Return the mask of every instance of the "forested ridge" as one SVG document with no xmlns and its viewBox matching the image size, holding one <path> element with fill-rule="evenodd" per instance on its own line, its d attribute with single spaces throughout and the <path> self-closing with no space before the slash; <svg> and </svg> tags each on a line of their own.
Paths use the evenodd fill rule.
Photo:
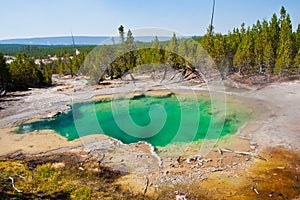
<svg viewBox="0 0 300 200">
<path fill-rule="evenodd" d="M 205 66 L 209 65 L 209 60 L 206 56 L 207 52 L 222 76 L 238 72 L 241 76 L 248 75 L 254 76 L 256 75 L 286 77 L 299 74 L 300 64 L 300 23 L 294 33 L 292 27 L 291 18 L 283 6 L 280 10 L 279 18 L 275 13 L 269 21 L 265 19 L 259 20 L 251 26 L 246 27 L 243 22 L 240 28 L 235 28 L 226 34 L 214 33 L 214 28 L 209 26 L 206 34 L 202 37 L 193 37 L 193 39 L 177 39 L 175 33 L 169 42 L 160 43 L 156 36 L 151 46 L 137 48 L 130 30 L 127 32 L 127 36 L 125 39 L 124 27 L 120 25 L 119 30 L 121 44 L 117 46 L 110 45 L 104 46 L 98 49 L 96 55 L 91 55 L 90 59 L 95 63 L 96 68 L 90 68 L 86 69 L 83 67 L 82 71 L 92 77 L 97 81 L 97 78 L 103 79 L 103 77 L 118 78 L 128 71 L 139 65 L 153 63 L 157 63 L 177 69 L 181 68 L 194 70 L 200 66 L 191 65 L 188 61 L 192 60 L 197 57 L 202 58 L 202 60 L 197 60 L 195 65 Z M 122 54 L 112 62 L 104 59 L 111 57 L 114 54 Z M 200 45 L 195 45 L 196 40 Z M 125 52 L 124 54 L 119 52 Z"/>
<path fill-rule="evenodd" d="M 18 54 L 25 54 L 30 57 L 39 58 L 45 58 L 49 55 L 63 56 L 68 53 L 69 54 L 73 54 L 74 50 L 74 47 L 70 45 L 33 45 L 13 44 L 0 44 L 0 52 L 1 52 L 6 55 L 12 56 L 16 56 Z M 76 48 L 81 52 L 89 52 L 96 47 L 96 45 L 92 45 L 80 46 L 77 45 Z"/>
<path fill-rule="evenodd" d="M 172 67 L 174 69 L 188 69 L 193 70 L 198 66 L 194 66 L 188 61 L 192 61 L 196 56 L 205 58 L 207 53 L 212 59 L 216 66 L 223 76 L 237 72 L 243 75 L 259 75 L 285 77 L 299 74 L 300 64 L 300 23 L 294 32 L 292 26 L 291 17 L 282 6 L 278 17 L 275 13 L 270 20 L 259 20 L 251 26 L 246 27 L 243 22 L 239 28 L 235 28 L 226 34 L 215 33 L 213 27 L 209 26 L 206 34 L 202 37 L 195 37 L 188 39 L 178 39 L 174 33 L 172 38 L 168 41 L 160 42 L 156 36 L 152 43 L 143 43 L 134 41 L 134 37 L 130 29 L 126 33 L 122 24 L 118 29 L 120 40 L 119 44 L 107 45 L 103 45 L 96 51 L 91 51 L 92 47 L 79 47 L 83 51 L 77 55 L 74 52 L 74 47 L 58 47 L 51 51 L 45 47 L 40 47 L 24 46 L 21 54 L 17 53 L 14 61 L 9 64 L 6 63 L 3 54 L 0 54 L 0 83 L 2 87 L 9 84 L 15 89 L 26 89 L 29 87 L 38 87 L 51 85 L 51 74 L 69 74 L 74 75 L 79 72 L 85 75 L 89 75 L 97 84 L 106 78 L 119 78 L 125 73 L 139 65 L 154 63 Z M 58 59 L 49 63 L 37 63 L 33 60 L 39 58 L 45 58 L 45 53 L 50 54 Z M 87 56 L 93 63 L 93 67 L 82 65 Z M 206 59 L 202 62 L 198 62 L 197 65 L 208 65 Z M 109 60 L 116 54 L 121 55 L 113 60 Z"/>
</svg>

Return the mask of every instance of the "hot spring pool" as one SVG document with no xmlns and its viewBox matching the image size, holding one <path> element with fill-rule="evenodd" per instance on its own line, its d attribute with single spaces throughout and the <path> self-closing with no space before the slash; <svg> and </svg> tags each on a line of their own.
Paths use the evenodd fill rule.
<svg viewBox="0 0 300 200">
<path fill-rule="evenodd" d="M 137 98 L 112 100 L 107 99 L 94 102 L 75 103 L 69 112 L 63 113 L 58 117 L 34 122 L 21 124 L 16 133 L 26 133 L 38 130 L 50 129 L 63 136 L 69 140 L 73 140 L 80 137 L 95 134 L 104 134 L 117 139 L 125 143 L 134 143 L 140 141 L 145 141 L 150 143 L 155 146 L 165 146 L 171 143 L 195 141 L 199 139 L 214 139 L 229 134 L 234 134 L 240 126 L 250 119 L 249 111 L 233 104 L 226 104 L 226 115 L 212 107 L 209 97 L 197 97 L 196 102 L 187 97 L 179 100 L 175 95 L 162 97 L 142 96 Z"/>
</svg>

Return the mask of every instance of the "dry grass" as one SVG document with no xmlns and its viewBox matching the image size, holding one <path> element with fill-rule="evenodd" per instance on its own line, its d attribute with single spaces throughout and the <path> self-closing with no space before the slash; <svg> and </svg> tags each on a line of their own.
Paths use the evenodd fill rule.
<svg viewBox="0 0 300 200">
<path fill-rule="evenodd" d="M 51 161 L 46 159 L 45 163 L 40 160 L 44 158 L 41 158 L 33 160 L 4 160 L 0 161 L 0 199 L 80 199 L 147 199 L 143 195 L 130 193 L 129 191 L 123 191 L 120 186 L 114 183 L 118 177 L 122 176 L 119 172 L 113 171 L 105 166 L 97 167 L 97 170 L 87 170 L 88 166 L 83 165 L 82 168 L 75 162 L 72 163 L 68 162 L 64 164 L 57 164 L 54 159 Z M 16 188 L 23 191 L 22 192 L 18 192 L 13 188 L 9 177 L 14 178 Z M 20 177 L 21 175 L 24 179 Z"/>
</svg>

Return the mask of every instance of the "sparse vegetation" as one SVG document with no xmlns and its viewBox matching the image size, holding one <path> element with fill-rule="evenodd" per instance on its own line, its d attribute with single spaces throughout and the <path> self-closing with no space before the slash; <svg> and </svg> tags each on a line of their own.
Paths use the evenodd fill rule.
<svg viewBox="0 0 300 200">
<path fill-rule="evenodd" d="M 149 199 L 141 194 L 134 194 L 128 191 L 122 190 L 118 184 L 114 183 L 115 179 L 122 175 L 118 172 L 105 167 L 95 167 L 93 171 L 80 168 L 80 165 L 74 160 L 70 163 L 71 155 L 57 155 L 57 158 L 62 157 L 64 161 L 55 159 L 47 160 L 47 157 L 40 157 L 32 160 L 28 159 L 22 160 L 13 160 L 9 159 L 0 161 L 0 195 L 1 199 L 77 199 Z M 23 192 L 17 192 L 12 186 L 10 177 L 14 178 L 16 188 Z"/>
<path fill-rule="evenodd" d="M 58 154 L 51 157 L 40 157 L 32 159 L 18 160 L 9 159 L 0 161 L 0 194 L 2 199 L 109 199 L 175 199 L 177 195 L 183 195 L 188 199 L 263 199 L 267 198 L 280 199 L 290 199 L 300 195 L 299 168 L 300 159 L 297 154 L 280 148 L 270 148 L 265 150 L 262 154 L 268 161 L 258 159 L 248 170 L 240 169 L 233 172 L 227 171 L 215 173 L 211 173 L 207 178 L 200 182 L 189 182 L 172 184 L 163 182 L 155 193 L 149 192 L 146 196 L 141 193 L 136 193 L 130 192 L 130 185 L 120 185 L 115 182 L 122 175 L 118 172 L 104 166 L 98 167 L 95 160 L 91 160 L 81 165 L 77 162 L 74 155 L 66 154 Z M 18 192 L 13 188 L 9 177 L 14 178 L 16 188 L 23 191 Z M 254 191 L 255 187 L 259 194 Z"/>
</svg>

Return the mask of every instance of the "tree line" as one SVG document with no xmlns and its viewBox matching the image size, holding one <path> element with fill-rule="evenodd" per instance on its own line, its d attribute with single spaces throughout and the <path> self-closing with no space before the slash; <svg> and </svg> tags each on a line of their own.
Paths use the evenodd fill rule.
<svg viewBox="0 0 300 200">
<path fill-rule="evenodd" d="M 25 54 L 17 54 L 15 60 L 9 64 L 7 64 L 3 53 L 0 53 L 0 85 L 2 89 L 15 91 L 16 90 L 26 90 L 31 87 L 43 87 L 50 86 L 52 82 L 52 74 L 69 74 L 73 76 L 77 73 L 87 54 L 88 53 L 82 53 L 78 55 L 74 54 L 73 56 L 68 53 L 61 57 L 57 57 L 57 60 L 45 63 L 41 60 L 37 64 L 35 59 Z"/>
<path fill-rule="evenodd" d="M 203 38 L 196 38 L 208 52 L 213 59 L 220 70 L 226 73 L 239 72 L 243 74 L 255 74 L 262 73 L 268 75 L 285 75 L 298 74 L 300 67 L 300 24 L 298 24 L 297 30 L 293 33 L 291 18 L 284 7 L 281 7 L 279 19 L 275 13 L 274 13 L 270 21 L 265 20 L 259 21 L 251 27 L 245 28 L 245 24 L 243 22 L 240 28 L 234 28 L 233 31 L 223 35 L 218 33 L 207 33 Z"/>
<path fill-rule="evenodd" d="M 214 64 L 221 73 L 222 76 L 237 72 L 243 75 L 256 75 L 260 74 L 268 76 L 280 75 L 281 76 L 287 76 L 299 74 L 300 64 L 300 24 L 295 32 L 293 32 L 291 18 L 283 6 L 281 7 L 279 19 L 275 13 L 274 13 L 270 21 L 265 20 L 259 21 L 255 24 L 246 28 L 243 22 L 240 28 L 235 28 L 226 34 L 214 33 L 214 27 L 208 27 L 207 32 L 203 37 L 194 37 L 191 39 L 178 39 L 174 33 L 172 38 L 167 42 L 160 42 L 156 36 L 151 44 L 137 47 L 132 34 L 129 28 L 126 39 L 123 25 L 118 28 L 120 40 L 120 44 L 116 45 L 106 45 L 102 46 L 88 58 L 94 67 L 88 66 L 83 67 L 82 72 L 92 77 L 92 81 L 100 83 L 104 78 L 119 78 L 128 71 L 140 65 L 151 63 L 157 63 L 177 69 L 188 69 L 193 70 L 206 67 L 211 66 L 211 58 L 214 62 Z M 112 60 L 114 54 L 120 55 L 114 60 Z M 190 61 L 194 61 L 192 66 Z"/>
<path fill-rule="evenodd" d="M 11 64 L 7 64 L 3 54 L 0 52 L 0 64 L 1 78 L 0 83 L 3 91 L 12 90 L 25 90 L 31 87 L 40 87 L 49 83 L 49 78 L 51 81 L 51 74 L 48 74 L 46 69 L 40 68 L 37 66 L 32 58 L 30 58 L 24 54 L 18 54 L 15 59 Z"/>
<path fill-rule="evenodd" d="M 114 79 L 119 78 L 127 72 L 131 70 L 142 70 L 136 66 L 147 65 L 153 68 L 157 65 L 169 66 L 174 69 L 193 71 L 200 68 L 204 70 L 213 65 L 211 62 L 213 60 L 215 65 L 223 76 L 233 73 L 238 72 L 244 75 L 251 75 L 262 74 L 270 76 L 278 75 L 283 76 L 289 76 L 295 74 L 299 74 L 300 64 L 300 24 L 293 33 L 291 18 L 283 6 L 279 17 L 274 13 L 270 21 L 265 20 L 259 21 L 255 24 L 246 28 L 243 22 L 240 28 L 235 28 L 226 34 L 214 33 L 212 26 L 209 26 L 206 34 L 202 37 L 195 37 L 187 39 L 177 37 L 175 33 L 169 41 L 160 42 L 156 36 L 151 43 L 138 43 L 134 41 L 133 35 L 130 28 L 126 34 L 122 25 L 118 28 L 120 42 L 118 44 L 102 45 L 91 51 L 91 49 L 78 55 L 73 52 L 57 52 L 57 60 L 50 63 L 35 63 L 32 57 L 24 54 L 17 54 L 15 60 L 10 64 L 6 64 L 2 53 L 0 56 L 0 66 L 1 78 L 0 83 L 2 87 L 8 83 L 11 83 L 15 89 L 25 89 L 29 87 L 39 87 L 51 84 L 51 74 L 69 74 L 73 75 L 79 73 L 90 76 L 93 83 L 100 83 L 106 78 Z"/>
<path fill-rule="evenodd" d="M 103 45 L 98 47 L 88 55 L 87 60 L 82 66 L 80 71 L 84 74 L 90 76 L 93 83 L 100 83 L 105 79 L 109 78 L 112 79 L 116 79 L 121 77 L 129 71 L 139 72 L 146 69 L 149 71 L 153 70 L 159 66 L 163 66 L 170 67 L 174 69 L 188 69 L 193 72 L 197 66 L 191 64 L 194 59 L 200 55 L 208 57 L 208 56 L 202 47 L 194 40 L 192 38 L 188 39 L 178 39 L 175 32 L 169 41 L 159 41 L 156 35 L 151 43 L 146 43 L 137 45 L 130 29 L 128 30 L 127 35 L 124 31 L 124 27 L 122 25 L 118 28 L 120 44 L 112 45 Z M 145 66 L 142 68 L 138 66 Z"/>
<path fill-rule="evenodd" d="M 23 53 L 30 57 L 39 58 L 45 58 L 49 55 L 55 55 L 58 57 L 62 57 L 67 53 L 72 55 L 74 51 L 74 47 L 69 45 L 70 46 L 62 45 L 32 45 L 12 44 L 0 44 L 0 52 L 1 52 L 6 55 L 15 56 L 18 54 L 23 54 Z M 87 53 L 89 52 L 97 46 L 95 45 L 88 45 L 86 46 L 76 46 L 76 47 L 79 51 L 83 53 Z"/>
</svg>

